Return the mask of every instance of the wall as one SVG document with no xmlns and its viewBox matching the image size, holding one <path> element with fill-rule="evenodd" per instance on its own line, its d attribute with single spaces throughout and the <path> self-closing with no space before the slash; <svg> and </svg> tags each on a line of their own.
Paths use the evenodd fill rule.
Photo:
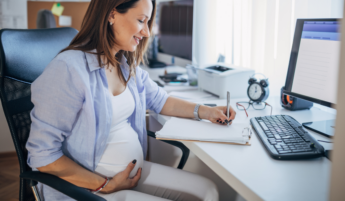
<svg viewBox="0 0 345 201">
<path fill-rule="evenodd" d="M 5 119 L 4 111 L 3 113 L 1 102 L 0 104 L 1 108 L 0 113 L 0 153 L 5 152 L 10 152 L 15 151 L 15 150 L 12 138 L 9 129 L 6 118 Z"/>
<path fill-rule="evenodd" d="M 89 2 L 61 2 L 61 5 L 65 7 L 64 8 L 63 15 L 71 16 L 72 18 L 72 27 L 78 30 L 80 30 L 81 24 L 89 4 Z M 27 2 L 28 12 L 28 28 L 31 29 L 35 29 L 36 27 L 36 22 L 38 10 L 45 9 L 51 10 L 52 7 L 55 2 L 33 1 L 29 1 Z M 58 18 L 59 17 L 55 16 L 57 26 L 60 27 L 58 24 Z"/>
<path fill-rule="evenodd" d="M 6 28 L 15 29 L 23 29 L 27 28 L 27 9 L 26 0 L 0 0 L 0 29 Z M 11 135 L 1 104 L 0 105 L 1 106 L 0 113 L 0 153 L 7 152 L 11 152 L 15 151 L 15 150 Z"/>
<path fill-rule="evenodd" d="M 218 55 L 216 43 L 217 39 L 216 24 L 214 17 L 217 13 L 217 1 L 212 0 L 194 0 L 194 5 L 193 20 L 194 18 L 193 27 L 193 60 L 192 58 L 193 64 L 197 65 L 203 69 L 208 64 L 217 62 Z"/>
<path fill-rule="evenodd" d="M 345 134 L 344 136 L 345 128 L 345 124 L 343 123 L 345 118 L 345 104 L 337 104 L 336 108 L 337 110 L 336 122 L 334 140 L 333 153 L 331 157 L 332 159 L 331 179 L 330 188 L 330 195 L 329 200 L 334 201 L 340 200 L 344 200 L 345 194 L 344 188 L 345 184 L 345 172 L 344 174 L 345 166 L 345 156 L 344 158 L 345 148 L 344 144 L 345 142 Z M 338 81 L 338 93 L 337 103 L 344 103 L 345 99 L 345 88 L 340 86 L 345 86 L 345 80 L 341 78 L 345 76 L 345 56 L 340 56 L 339 74 Z M 342 36 L 341 43 L 341 50 L 340 55 L 345 55 L 345 38 Z M 342 19 L 341 30 L 341 34 L 345 33 L 345 21 Z"/>
<path fill-rule="evenodd" d="M 0 0 L 0 29 L 6 28 L 17 29 L 26 29 L 27 27 L 27 3 L 26 5 L 27 0 Z"/>
</svg>

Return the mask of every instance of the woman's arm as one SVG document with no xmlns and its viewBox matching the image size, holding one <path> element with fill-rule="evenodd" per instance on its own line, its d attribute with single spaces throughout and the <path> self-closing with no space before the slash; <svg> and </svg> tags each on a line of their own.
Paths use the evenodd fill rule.
<svg viewBox="0 0 345 201">
<path fill-rule="evenodd" d="M 196 105 L 196 103 L 189 102 L 184 100 L 173 97 L 169 97 L 163 107 L 160 113 L 164 115 L 180 117 L 189 118 L 194 118 L 194 109 Z M 206 119 L 212 121 L 210 122 L 224 124 L 223 122 L 227 123 L 227 121 L 229 121 L 231 125 L 233 119 L 235 118 L 236 113 L 231 106 L 229 110 L 230 114 L 230 116 L 231 117 L 227 118 L 226 113 L 226 106 L 210 107 L 204 105 L 200 105 L 198 113 L 200 119 Z"/>
<path fill-rule="evenodd" d="M 140 68 L 137 68 L 137 73 L 138 79 L 141 79 L 143 81 L 137 83 L 138 88 L 139 92 L 141 88 L 146 88 L 146 109 L 154 110 L 154 112 L 166 115 L 173 116 L 189 118 L 194 118 L 194 109 L 196 104 L 183 100 L 173 97 L 168 97 L 167 93 L 155 83 L 150 79 L 148 73 Z M 230 116 L 228 119 L 226 116 L 226 106 L 210 107 L 202 105 L 199 108 L 198 114 L 201 119 L 205 119 L 209 120 L 214 123 L 226 124 L 230 120 L 230 124 L 235 117 L 236 113 L 231 106 L 229 110 L 230 112 Z"/>
<path fill-rule="evenodd" d="M 105 182 L 105 178 L 101 176 L 87 170 L 76 163 L 67 157 L 63 156 L 57 160 L 50 164 L 43 167 L 37 168 L 41 172 L 46 173 L 54 175 L 71 183 L 77 186 L 88 189 L 95 190 L 101 186 Z M 112 178 L 111 178 L 109 182 L 106 186 L 101 192 L 104 193 L 110 193 L 125 189 L 129 189 L 136 186 L 141 176 L 141 169 L 140 167 L 135 177 L 129 179 L 129 175 L 135 166 L 136 161 L 132 161 L 127 167 L 124 171 L 117 174 Z"/>
<path fill-rule="evenodd" d="M 54 175 L 71 183 L 77 186 L 89 189 L 96 189 L 101 186 L 104 182 L 105 178 L 102 177 L 94 173 L 93 173 L 82 167 L 69 158 L 63 155 L 62 157 L 52 163 L 47 165 L 43 167 L 37 168 L 40 172 L 46 173 Z"/>
<path fill-rule="evenodd" d="M 170 96 L 167 100 L 163 107 L 161 111 L 161 114 L 171 116 L 181 117 L 188 118 L 194 118 L 194 114 L 193 114 L 196 103 L 189 102 L 184 100 L 173 97 Z M 199 110 L 199 118 L 203 119 L 207 119 L 208 111 L 210 107 L 202 105 L 200 105 Z"/>
</svg>

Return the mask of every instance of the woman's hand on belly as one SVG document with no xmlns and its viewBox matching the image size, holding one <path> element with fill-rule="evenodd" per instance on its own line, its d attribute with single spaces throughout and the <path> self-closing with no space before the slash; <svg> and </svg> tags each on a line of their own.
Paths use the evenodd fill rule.
<svg viewBox="0 0 345 201">
<path fill-rule="evenodd" d="M 141 174 L 142 168 L 139 168 L 136 175 L 132 178 L 129 178 L 129 176 L 131 172 L 134 168 L 135 166 L 136 160 L 133 160 L 132 162 L 128 164 L 127 168 L 123 171 L 115 175 L 109 182 L 104 189 L 102 189 L 101 193 L 105 193 L 106 194 L 111 193 L 122 190 L 129 189 L 136 187 L 141 176 Z"/>
</svg>

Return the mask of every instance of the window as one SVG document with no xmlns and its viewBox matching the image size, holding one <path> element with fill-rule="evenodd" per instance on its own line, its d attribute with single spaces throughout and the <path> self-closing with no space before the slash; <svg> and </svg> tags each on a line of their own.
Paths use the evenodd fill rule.
<svg viewBox="0 0 345 201">
<path fill-rule="evenodd" d="M 297 18 L 342 18 L 343 14 L 343 0 L 217 0 L 217 13 L 216 18 L 217 26 L 217 52 L 226 56 L 226 63 L 229 63 L 253 69 L 257 72 L 264 73 L 270 80 L 271 95 L 278 95 L 280 92 L 280 88 L 284 85 L 290 56 L 295 24 Z"/>
</svg>

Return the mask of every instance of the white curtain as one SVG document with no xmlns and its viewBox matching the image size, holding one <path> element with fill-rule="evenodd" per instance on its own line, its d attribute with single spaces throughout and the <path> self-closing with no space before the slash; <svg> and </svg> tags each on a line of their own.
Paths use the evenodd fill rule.
<svg viewBox="0 0 345 201">
<path fill-rule="evenodd" d="M 343 6 L 343 0 L 217 0 L 217 13 L 216 17 L 217 37 L 217 53 L 225 55 L 226 59 L 226 63 L 247 67 L 264 74 L 269 78 L 270 83 L 271 95 L 278 95 L 280 92 L 280 88 L 284 85 L 289 61 L 296 19 L 301 18 L 342 18 Z"/>
</svg>

